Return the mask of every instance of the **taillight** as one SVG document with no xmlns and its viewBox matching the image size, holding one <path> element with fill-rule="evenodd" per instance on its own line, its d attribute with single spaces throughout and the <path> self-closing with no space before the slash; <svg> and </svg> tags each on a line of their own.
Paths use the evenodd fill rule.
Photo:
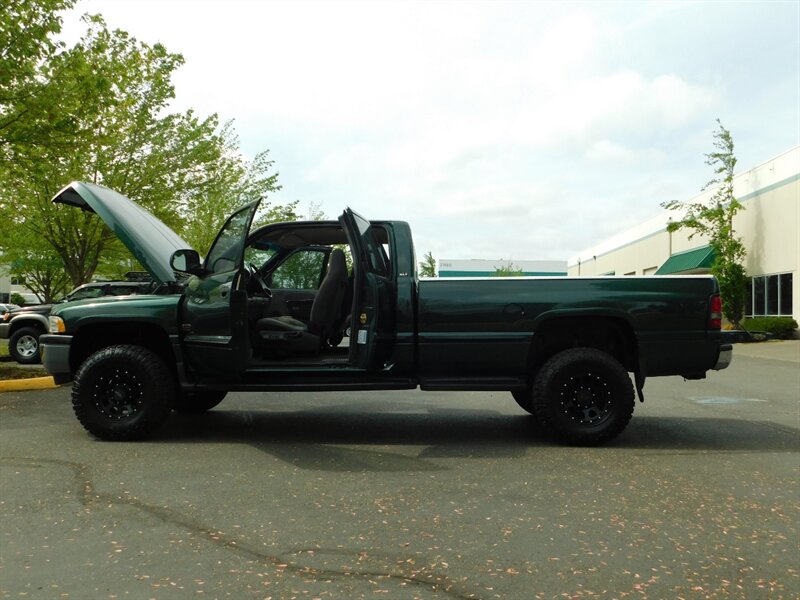
<svg viewBox="0 0 800 600">
<path fill-rule="evenodd" d="M 709 319 L 709 328 L 718 330 L 721 329 L 722 313 L 722 301 L 719 294 L 711 296 Z"/>
</svg>

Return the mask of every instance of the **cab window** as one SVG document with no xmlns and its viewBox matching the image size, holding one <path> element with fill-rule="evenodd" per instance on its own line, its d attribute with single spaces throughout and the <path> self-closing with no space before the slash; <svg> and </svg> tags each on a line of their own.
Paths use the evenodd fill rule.
<svg viewBox="0 0 800 600">
<path fill-rule="evenodd" d="M 319 249 L 302 249 L 293 253 L 276 268 L 270 279 L 270 287 L 288 289 L 295 289 L 314 290 L 319 287 L 327 257 L 327 252 Z"/>
<path fill-rule="evenodd" d="M 108 295 L 115 296 L 136 294 L 143 290 L 143 286 L 121 285 L 113 285 L 113 284 L 108 287 Z"/>
</svg>

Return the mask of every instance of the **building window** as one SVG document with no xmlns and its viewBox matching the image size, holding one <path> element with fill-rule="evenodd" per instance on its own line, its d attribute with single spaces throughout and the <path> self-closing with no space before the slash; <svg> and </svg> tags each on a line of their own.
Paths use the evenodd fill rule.
<svg viewBox="0 0 800 600">
<path fill-rule="evenodd" d="M 746 314 L 750 316 L 791 316 L 793 298 L 792 293 L 793 277 L 792 273 L 777 274 L 760 276 L 751 278 L 749 294 L 746 305 Z"/>
<path fill-rule="evenodd" d="M 781 312 L 779 313 L 782 315 L 792 315 L 793 297 L 793 273 L 784 273 L 779 276 L 779 304 Z"/>
</svg>

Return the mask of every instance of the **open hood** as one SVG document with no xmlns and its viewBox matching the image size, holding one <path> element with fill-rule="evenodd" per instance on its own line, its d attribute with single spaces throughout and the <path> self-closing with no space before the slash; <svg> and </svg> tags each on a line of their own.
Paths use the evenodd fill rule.
<svg viewBox="0 0 800 600">
<path fill-rule="evenodd" d="M 52 202 L 70 205 L 97 214 L 119 238 L 153 278 L 156 282 L 165 283 L 175 281 L 175 274 L 170 265 L 170 259 L 175 250 L 191 248 L 188 244 L 177 234 L 149 212 L 126 197 L 108 188 L 94 184 L 82 182 L 72 182 L 56 194 Z"/>
</svg>

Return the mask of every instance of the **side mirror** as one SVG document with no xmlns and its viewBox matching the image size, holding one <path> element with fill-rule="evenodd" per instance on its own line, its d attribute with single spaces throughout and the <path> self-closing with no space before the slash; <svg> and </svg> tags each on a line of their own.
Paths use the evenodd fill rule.
<svg viewBox="0 0 800 600">
<path fill-rule="evenodd" d="M 176 271 L 189 273 L 195 275 L 201 275 L 205 272 L 200 261 L 200 257 L 197 251 L 190 249 L 182 249 L 173 253 L 170 260 L 170 266 Z"/>
</svg>

